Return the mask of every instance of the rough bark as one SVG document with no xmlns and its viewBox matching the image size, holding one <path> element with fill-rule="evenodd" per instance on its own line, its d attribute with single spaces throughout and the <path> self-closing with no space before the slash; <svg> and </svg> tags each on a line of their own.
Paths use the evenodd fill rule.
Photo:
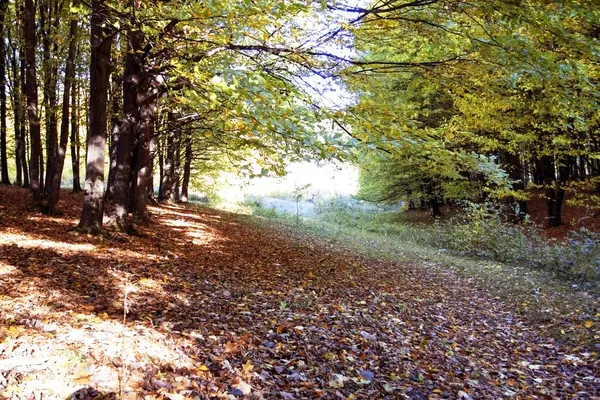
<svg viewBox="0 0 600 400">
<path fill-rule="evenodd" d="M 56 40 L 52 40 L 52 36 L 57 30 L 58 19 L 56 15 L 58 10 L 58 3 L 54 0 L 41 0 L 39 2 L 42 49 L 43 93 L 45 116 L 46 157 L 45 188 L 49 191 L 53 185 L 53 178 L 56 176 L 58 147 L 57 100 L 56 88 L 57 84 L 58 68 L 58 64 L 55 59 L 58 53 L 58 46 Z"/>
<path fill-rule="evenodd" d="M 103 207 L 104 169 L 107 129 L 107 113 L 108 87 L 110 68 L 112 35 L 106 23 L 108 12 L 103 0 L 92 0 L 91 29 L 90 95 L 89 132 L 87 140 L 86 175 L 84 203 L 82 215 L 79 225 L 79 229 L 88 232 L 97 233 L 102 229 Z"/>
<path fill-rule="evenodd" d="M 172 192 L 173 198 L 170 200 L 177 202 L 181 201 L 180 200 L 181 168 L 181 131 L 179 131 L 175 138 L 175 148 L 174 171 L 174 188 Z"/>
<path fill-rule="evenodd" d="M 159 88 L 160 83 L 152 79 L 148 79 L 144 89 L 144 96 L 139 96 L 138 101 L 140 105 L 140 119 L 138 129 L 138 139 L 135 181 L 135 185 L 132 210 L 134 219 L 140 223 L 148 219 L 147 211 L 148 194 L 150 183 L 151 169 L 150 143 L 153 136 L 158 102 Z"/>
<path fill-rule="evenodd" d="M 9 33 L 8 42 L 12 43 L 10 55 L 10 59 L 12 74 L 11 78 L 12 80 L 12 94 L 11 98 L 12 100 L 14 141 L 15 145 L 15 153 L 16 185 L 21 186 L 23 185 L 23 168 L 26 167 L 22 163 L 23 158 L 22 153 L 24 150 L 24 142 L 21 131 L 22 123 L 21 118 L 23 106 L 22 102 L 23 100 L 20 72 L 21 65 L 17 60 L 17 47 L 13 38 L 10 37 L 11 29 L 7 32 Z"/>
<path fill-rule="evenodd" d="M 0 3 L 0 162 L 1 178 L 0 182 L 3 184 L 10 184 L 8 169 L 7 144 L 7 127 L 6 122 L 7 110 L 5 66 L 6 54 L 5 49 L 4 24 L 6 13 L 8 6 L 8 1 L 2 0 Z"/>
<path fill-rule="evenodd" d="M 40 120 L 38 112 L 38 98 L 35 53 L 36 47 L 35 24 L 35 5 L 33 0 L 25 0 L 24 15 L 24 41 L 26 70 L 25 89 L 27 100 L 27 111 L 29 123 L 30 141 L 31 156 L 30 157 L 30 184 L 31 200 L 34 207 L 40 209 L 42 205 L 42 196 L 41 189 L 42 185 L 41 172 L 42 167 L 40 160 L 42 156 L 40 124 Z"/>
<path fill-rule="evenodd" d="M 20 137 L 20 141 L 22 145 L 20 154 L 21 156 L 21 165 L 23 169 L 23 187 L 30 188 L 29 175 L 29 162 L 27 156 L 29 154 L 27 130 L 27 108 L 25 103 L 26 101 L 26 66 L 24 48 L 21 48 L 19 58 L 20 56 L 19 93 L 20 96 L 19 101 L 19 105 Z"/>
<path fill-rule="evenodd" d="M 78 92 L 77 81 L 74 79 L 72 87 L 72 109 L 70 141 L 72 173 L 73 177 L 73 192 L 76 193 L 82 191 L 80 183 L 81 179 L 80 174 L 79 162 L 80 158 L 80 146 L 78 114 Z"/>
<path fill-rule="evenodd" d="M 125 69 L 123 75 L 123 108 L 121 120 L 118 125 L 118 139 L 113 170 L 110 174 L 106 196 L 106 213 L 112 224 L 123 230 L 129 230 L 128 209 L 132 172 L 133 148 L 139 116 L 139 110 L 137 102 L 138 91 L 141 80 L 141 69 L 139 55 L 142 48 L 142 33 L 138 31 L 131 31 L 128 35 L 128 51 L 125 61 Z"/>
<path fill-rule="evenodd" d="M 175 165 L 176 153 L 177 137 L 179 133 L 175 124 L 175 114 L 171 111 L 168 116 L 168 131 L 166 141 L 166 149 L 164 157 L 163 176 L 161 182 L 161 188 L 159 197 L 159 201 L 163 202 L 174 201 L 176 200 L 176 164 Z"/>
<path fill-rule="evenodd" d="M 71 19 L 69 31 L 69 44 L 65 72 L 61 122 L 60 135 L 57 151 L 55 155 L 55 164 L 53 167 L 53 174 L 50 182 L 48 196 L 48 213 L 55 213 L 59 198 L 62 176 L 69 135 L 69 127 L 71 92 L 71 88 L 75 75 L 75 66 L 77 29 L 78 23 L 76 18 Z M 78 1 L 74 0 L 72 5 L 76 6 Z"/>
<path fill-rule="evenodd" d="M 191 132 L 186 135 L 185 144 L 184 163 L 182 184 L 181 197 L 181 202 L 187 202 L 189 197 L 189 186 L 191 171 L 192 158 L 193 154 L 192 149 L 192 137 Z"/>
</svg>

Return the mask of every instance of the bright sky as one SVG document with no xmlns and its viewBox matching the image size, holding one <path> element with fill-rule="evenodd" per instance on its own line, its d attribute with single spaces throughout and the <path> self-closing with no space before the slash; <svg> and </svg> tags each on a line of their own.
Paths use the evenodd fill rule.
<svg viewBox="0 0 600 400">
<path fill-rule="evenodd" d="M 315 194 L 319 196 L 329 197 L 337 195 L 351 195 L 356 194 L 358 187 L 358 171 L 356 167 L 348 165 L 336 165 L 332 163 L 314 163 L 304 162 L 290 165 L 288 175 L 282 178 L 258 178 L 251 181 L 251 183 L 245 190 L 247 194 L 266 195 L 275 192 L 291 193 L 296 188 L 307 184 L 311 185 L 307 192 L 311 194 Z"/>
</svg>

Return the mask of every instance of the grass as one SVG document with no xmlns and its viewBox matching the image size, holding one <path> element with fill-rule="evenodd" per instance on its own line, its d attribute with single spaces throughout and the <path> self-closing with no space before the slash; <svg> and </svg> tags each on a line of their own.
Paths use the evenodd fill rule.
<svg viewBox="0 0 600 400">
<path fill-rule="evenodd" d="M 536 324 L 541 324 L 557 339 L 572 342 L 597 345 L 600 341 L 600 335 L 591 327 L 597 327 L 600 323 L 599 291 L 597 278 L 590 279 L 561 271 L 562 265 L 545 265 L 554 262 L 574 262 L 571 258 L 577 255 L 572 251 L 540 240 L 538 233 L 531 230 L 530 236 L 537 239 L 533 242 L 509 226 L 505 232 L 492 220 L 485 226 L 477 228 L 477 224 L 461 224 L 456 220 L 451 228 L 446 224 L 422 225 L 409 224 L 402 221 L 402 214 L 397 212 L 379 213 L 362 213 L 347 209 L 323 210 L 318 219 L 302 219 L 297 223 L 295 215 L 280 213 L 250 204 L 245 206 L 254 214 L 249 219 L 255 223 L 290 231 L 298 235 L 308 236 L 314 241 L 326 241 L 330 244 L 358 252 L 368 257 L 389 261 L 408 263 L 421 266 L 424 274 L 429 270 L 451 270 L 467 278 L 494 298 L 501 300 Z"/>
</svg>

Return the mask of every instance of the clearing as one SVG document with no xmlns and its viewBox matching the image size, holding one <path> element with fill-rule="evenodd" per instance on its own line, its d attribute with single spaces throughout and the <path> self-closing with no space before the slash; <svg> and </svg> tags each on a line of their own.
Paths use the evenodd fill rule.
<svg viewBox="0 0 600 400">
<path fill-rule="evenodd" d="M 600 397 L 600 364 L 597 347 L 566 345 L 545 334 L 545 329 L 520 316 L 470 280 L 451 271 L 407 263 L 373 260 L 323 241 L 256 224 L 234 214 L 186 205 L 152 207 L 154 224 L 141 228 L 139 237 L 93 237 L 72 232 L 80 214 L 81 196 L 63 192 L 62 216 L 50 217 L 26 211 L 27 190 L 1 187 L 0 198 L 0 398 L 40 399 L 165 398 L 176 400 L 190 398 L 343 399 L 532 398 L 591 399 Z"/>
</svg>

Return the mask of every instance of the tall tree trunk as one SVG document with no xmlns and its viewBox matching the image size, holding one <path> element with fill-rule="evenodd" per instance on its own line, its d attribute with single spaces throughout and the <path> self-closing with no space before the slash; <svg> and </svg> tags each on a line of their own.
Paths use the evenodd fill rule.
<svg viewBox="0 0 600 400">
<path fill-rule="evenodd" d="M 123 78 L 123 111 L 121 120 L 118 127 L 118 141 L 114 163 L 114 171 L 109 178 L 106 196 L 106 213 L 112 223 L 122 230 L 129 230 L 128 212 L 133 158 L 132 152 L 139 116 L 139 109 L 137 103 L 138 90 L 141 79 L 141 72 L 139 56 L 142 49 L 142 33 L 138 31 L 131 31 L 128 35 L 128 52 L 125 59 L 125 68 Z"/>
<path fill-rule="evenodd" d="M 184 153 L 185 160 L 184 164 L 182 184 L 181 197 L 181 202 L 187 202 L 189 197 L 189 186 L 191 171 L 192 155 L 193 157 L 192 146 L 192 133 L 188 132 L 186 136 L 185 143 L 185 155 Z"/>
<path fill-rule="evenodd" d="M 150 140 L 149 148 L 150 152 L 149 169 L 149 178 L 148 191 L 147 193 L 149 201 L 154 201 L 154 179 L 156 151 L 156 144 L 155 139 L 153 134 Z M 156 132 L 156 123 L 153 131 Z M 155 119 L 157 123 L 158 118 L 155 118 Z"/>
<path fill-rule="evenodd" d="M 2 0 L 0 3 L 0 159 L 1 181 L 2 184 L 10 184 L 8 169 L 7 144 L 7 131 L 6 118 L 7 114 L 6 83 L 6 72 L 5 63 L 6 57 L 4 31 L 4 23 L 8 6 L 8 0 Z"/>
<path fill-rule="evenodd" d="M 39 0 L 40 20 L 40 25 L 42 36 L 42 59 L 43 85 L 46 132 L 46 166 L 45 183 L 44 187 L 48 190 L 52 187 L 57 165 L 58 141 L 57 114 L 56 116 L 57 102 L 56 87 L 58 71 L 58 64 L 53 56 L 57 54 L 57 41 L 50 39 L 55 32 L 57 5 L 55 0 Z"/>
<path fill-rule="evenodd" d="M 161 201 L 164 197 L 163 188 L 164 190 L 163 182 L 165 175 L 164 171 L 165 169 L 164 145 L 164 140 L 162 136 L 158 136 L 157 139 L 157 152 L 158 156 L 159 176 L 159 181 L 158 200 Z"/>
<path fill-rule="evenodd" d="M 20 96 L 19 101 L 20 141 L 22 145 L 21 148 L 21 165 L 23 169 L 23 188 L 30 188 L 30 179 L 29 161 L 26 155 L 30 154 L 30 145 L 28 145 L 27 125 L 26 88 L 26 69 L 25 50 L 23 45 L 19 52 L 20 66 L 19 81 L 19 94 Z M 24 8 L 20 8 L 21 19 L 24 19 Z"/>
<path fill-rule="evenodd" d="M 545 187 L 545 195 L 547 203 L 547 217 L 549 226 L 558 226 L 562 224 L 562 208 L 564 197 L 564 190 L 561 184 L 568 179 L 568 166 L 560 165 L 559 168 L 559 179 L 556 178 L 555 163 L 553 156 L 543 156 L 540 160 L 543 179 Z"/>
<path fill-rule="evenodd" d="M 79 229 L 96 234 L 102 229 L 103 207 L 104 169 L 107 129 L 107 110 L 109 75 L 110 71 L 112 33 L 108 27 L 107 21 L 108 17 L 108 10 L 103 0 L 92 0 L 91 29 L 90 95 L 89 128 L 89 133 L 87 138 L 86 175 L 84 203 Z"/>
<path fill-rule="evenodd" d="M 177 137 L 179 134 L 175 121 L 175 112 L 169 112 L 168 117 L 168 131 L 166 141 L 166 151 L 164 157 L 163 178 L 161 181 L 161 188 L 159 197 L 159 201 L 164 202 L 171 201 L 175 201 L 176 197 L 175 191 L 176 189 L 176 151 Z"/>
<path fill-rule="evenodd" d="M 134 219 L 138 221 L 144 221 L 148 219 L 147 211 L 148 193 L 150 184 L 151 168 L 150 144 L 154 134 L 154 129 L 156 116 L 160 82 L 156 82 L 153 76 L 152 79 L 145 79 L 144 92 L 144 96 L 137 99 L 140 106 L 140 121 L 138 129 L 138 141 L 135 183 L 133 210 Z"/>
<path fill-rule="evenodd" d="M 525 190 L 523 169 L 519 155 L 507 151 L 504 155 L 505 167 L 508 173 L 509 177 L 513 183 L 512 185 L 514 190 L 519 191 Z M 508 219 L 513 222 L 522 221 L 524 220 L 528 212 L 528 206 L 527 201 L 521 200 L 515 200 L 512 196 L 507 199 L 506 198 L 507 204 Z"/>
<path fill-rule="evenodd" d="M 9 35 L 8 39 L 9 43 L 13 43 L 10 58 L 12 74 L 12 100 L 14 137 L 15 149 L 16 185 L 21 186 L 23 185 L 23 171 L 22 158 L 21 154 L 24 150 L 24 144 L 21 137 L 21 115 L 23 106 L 22 103 L 23 96 L 22 95 L 20 79 L 20 71 L 21 65 L 17 61 L 17 47 L 10 36 L 11 30 L 9 29 Z"/>
<path fill-rule="evenodd" d="M 60 135 L 55 162 L 54 171 L 49 188 L 48 203 L 48 213 L 55 213 L 59 198 L 62 176 L 69 135 L 69 118 L 71 87 L 73 83 L 75 75 L 75 67 L 77 28 L 78 20 L 74 17 L 70 21 L 69 38 L 69 45 L 66 64 L 64 85 L 62 111 Z M 77 6 L 79 1 L 73 0 L 73 6 Z"/>
<path fill-rule="evenodd" d="M 41 209 L 42 204 L 41 181 L 41 169 L 40 160 L 42 149 L 41 141 L 40 122 L 38 111 L 38 100 L 36 70 L 35 53 L 36 48 L 35 25 L 35 6 L 33 0 L 25 0 L 24 17 L 24 39 L 26 70 L 26 84 L 27 112 L 29 121 L 30 143 L 31 152 L 29 173 L 30 171 L 30 187 L 32 204 L 36 208 Z"/>
<path fill-rule="evenodd" d="M 174 171 L 174 188 L 172 193 L 174 197 L 172 199 L 173 201 L 178 202 L 180 201 L 181 172 L 181 131 L 179 131 L 175 139 L 175 148 Z"/>
<path fill-rule="evenodd" d="M 441 216 L 440 203 L 437 197 L 432 197 L 430 200 L 432 212 L 432 217 L 436 218 L 437 217 Z"/>
<path fill-rule="evenodd" d="M 71 143 L 70 147 L 71 151 L 71 160 L 73 180 L 73 192 L 78 192 L 82 191 L 80 183 L 80 173 L 79 162 L 80 146 L 78 114 L 78 92 L 77 81 L 74 79 L 72 87 L 72 106 L 71 129 Z"/>
<path fill-rule="evenodd" d="M 116 54 L 113 58 L 113 69 L 111 73 L 110 100 L 111 107 L 110 114 L 111 118 L 110 125 L 111 127 L 109 139 L 109 155 L 110 161 L 109 168 L 107 193 L 112 192 L 112 184 L 114 181 L 114 175 L 116 170 L 117 154 L 122 110 L 123 98 L 123 72 L 117 68 L 123 61 L 119 55 L 121 52 L 118 48 L 119 42 L 125 42 L 121 39 L 116 42 Z M 123 48 L 122 51 L 127 52 L 127 45 L 120 44 Z"/>
</svg>

